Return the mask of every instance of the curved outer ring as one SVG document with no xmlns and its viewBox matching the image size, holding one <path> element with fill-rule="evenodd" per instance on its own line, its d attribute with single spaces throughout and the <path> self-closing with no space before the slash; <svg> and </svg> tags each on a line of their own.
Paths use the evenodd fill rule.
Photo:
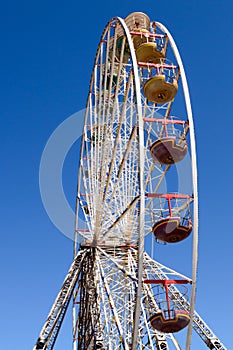
<svg viewBox="0 0 233 350">
<path fill-rule="evenodd" d="M 118 20 L 123 28 L 128 41 L 131 54 L 133 71 L 136 96 L 137 110 L 139 125 L 139 175 L 140 197 L 140 212 L 144 214 L 145 208 L 145 204 L 144 173 L 144 133 L 143 128 L 142 107 L 141 100 L 140 83 L 138 71 L 137 61 L 135 52 L 134 47 L 129 30 L 123 19 L 120 17 L 116 17 L 115 20 Z M 140 314 L 141 302 L 142 285 L 143 271 L 143 264 L 144 242 L 144 215 L 140 215 L 139 220 L 139 227 L 138 250 L 138 278 L 137 293 L 135 310 L 135 314 Z M 137 346 L 137 338 L 139 326 L 139 318 L 135 318 L 133 333 L 133 338 L 131 350 L 136 350 Z M 74 251 L 74 256 L 76 253 L 76 248 L 77 240 L 75 234 Z M 103 32 L 107 29 L 108 25 L 115 19 L 113 17 L 108 23 Z M 77 229 L 78 223 L 78 218 L 76 214 L 75 224 Z M 82 144 L 80 150 L 80 156 L 83 148 L 84 139 L 82 139 Z M 76 213 L 79 205 L 78 199 L 76 202 Z M 87 112 L 84 119 L 84 126 L 87 119 Z M 80 189 L 80 181 L 78 181 L 78 193 Z M 99 46 L 97 50 L 96 57 L 97 57 L 100 47 Z M 79 168 L 78 180 L 80 178 L 80 166 Z M 93 70 L 92 73 L 91 82 L 93 78 Z M 88 99 L 87 102 L 88 105 Z"/>
<path fill-rule="evenodd" d="M 192 288 L 190 304 L 190 321 L 187 334 L 186 343 L 186 350 L 190 349 L 192 333 L 192 324 L 193 320 L 196 290 L 197 267 L 198 257 L 198 199 L 197 176 L 196 144 L 195 139 L 194 125 L 191 104 L 187 80 L 181 57 L 175 42 L 171 34 L 163 24 L 156 22 L 156 25 L 167 34 L 169 40 L 176 59 L 180 69 L 182 83 L 184 95 L 187 114 L 189 122 L 191 155 L 192 173 L 192 180 L 194 200 L 193 240 L 192 261 Z M 140 212 L 143 213 L 145 209 L 144 204 L 144 181 L 143 177 L 144 161 L 144 152 L 143 148 L 144 140 L 142 112 L 141 98 L 140 85 L 136 55 L 129 31 L 123 19 L 119 17 L 117 17 L 124 29 L 128 41 L 131 54 L 134 76 L 134 80 L 136 91 L 137 108 L 139 124 L 139 142 L 140 146 L 139 151 L 140 196 Z M 143 258 L 142 256 L 144 248 L 144 216 L 140 214 L 139 225 L 139 241 L 138 252 L 139 256 L 138 263 L 138 284 L 136 306 L 135 311 L 136 315 L 140 313 L 140 299 L 142 284 L 142 278 Z M 139 319 L 135 318 L 135 322 L 133 336 L 132 349 L 136 349 L 138 328 L 139 326 Z"/>
<path fill-rule="evenodd" d="M 198 262 L 198 197 L 197 174 L 196 144 L 195 139 L 194 125 L 191 104 L 190 97 L 187 80 L 184 68 L 181 57 L 175 42 L 171 34 L 164 25 L 158 22 L 155 22 L 158 27 L 167 34 L 170 43 L 174 54 L 180 69 L 180 71 L 183 89 L 185 101 L 189 124 L 190 136 L 191 157 L 192 171 L 192 180 L 194 200 L 194 206 L 193 229 L 193 239 L 192 262 L 192 289 L 190 303 L 190 322 L 188 328 L 186 342 L 186 350 L 190 349 L 191 342 L 192 328 L 195 301 L 196 291 L 197 264 Z"/>
<path fill-rule="evenodd" d="M 132 60 L 133 73 L 134 77 L 134 81 L 136 92 L 136 99 L 138 119 L 139 135 L 139 176 L 140 198 L 140 213 L 145 213 L 145 200 L 144 177 L 144 140 L 143 121 L 142 114 L 141 93 L 140 82 L 139 78 L 137 61 L 133 43 L 131 37 L 129 30 L 125 22 L 122 18 L 118 17 L 116 18 L 121 24 L 125 32 L 129 46 L 130 51 Z M 139 226 L 138 249 L 138 281 L 136 301 L 135 310 L 135 314 L 138 315 L 140 314 L 141 302 L 142 284 L 143 272 L 143 263 L 144 241 L 144 215 L 140 215 L 139 220 Z M 137 346 L 139 322 L 139 317 L 135 317 L 134 327 L 133 334 L 132 345 L 131 349 L 136 350 Z"/>
</svg>

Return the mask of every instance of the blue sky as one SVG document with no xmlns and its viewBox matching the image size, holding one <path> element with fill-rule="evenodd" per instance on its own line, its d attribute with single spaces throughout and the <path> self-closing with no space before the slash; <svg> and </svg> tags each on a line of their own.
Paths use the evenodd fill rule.
<svg viewBox="0 0 233 350">
<path fill-rule="evenodd" d="M 1 215 L 2 219 L 1 248 L 1 316 L 0 320 L 1 346 L 4 350 L 32 348 L 72 260 L 72 241 L 60 233 L 53 225 L 44 210 L 39 191 L 39 166 L 42 153 L 49 136 L 62 121 L 85 106 L 90 76 L 97 45 L 102 31 L 109 19 L 115 16 L 124 17 L 132 11 L 144 11 L 151 19 L 161 22 L 167 26 L 173 35 L 182 55 L 189 83 L 193 107 L 196 133 L 199 175 L 200 217 L 200 237 L 197 298 L 196 310 L 228 348 L 232 348 L 232 317 L 233 311 L 231 298 L 233 294 L 232 269 L 232 256 L 233 232 L 230 222 L 232 215 L 232 138 L 233 121 L 231 104 L 233 96 L 232 83 L 233 76 L 231 67 L 233 48 L 232 20 L 233 4 L 231 0 L 219 1 L 214 0 L 178 1 L 115 1 L 82 2 L 80 6 L 78 1 L 33 1 L 23 0 L 9 2 L 1 5 L 0 33 L 1 41 L 0 70 L 1 141 L 3 145 L 1 155 Z M 66 160 L 64 167 L 64 188 L 70 203 L 74 208 L 77 178 L 78 152 L 74 145 Z M 71 340 L 61 336 L 57 350 L 69 348 Z M 71 333 L 69 316 L 64 324 L 64 334 Z M 206 349 L 203 344 L 198 350 Z"/>
</svg>

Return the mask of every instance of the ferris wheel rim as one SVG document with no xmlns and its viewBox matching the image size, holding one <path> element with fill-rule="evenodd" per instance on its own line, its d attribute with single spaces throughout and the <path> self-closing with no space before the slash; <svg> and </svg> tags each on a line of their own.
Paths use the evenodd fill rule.
<svg viewBox="0 0 233 350">
<path fill-rule="evenodd" d="M 142 113 L 141 97 L 139 76 L 138 73 L 138 68 L 136 56 L 133 43 L 131 37 L 129 30 L 125 22 L 121 17 L 117 17 L 121 24 L 125 32 L 129 46 L 132 62 L 134 77 L 134 81 L 136 89 L 136 97 L 138 118 L 139 136 L 139 169 L 140 197 L 140 211 L 143 215 L 140 215 L 139 222 L 138 250 L 138 274 L 137 295 L 136 300 L 135 313 L 138 317 L 135 317 L 133 336 L 132 346 L 132 350 L 136 350 L 139 325 L 139 313 L 140 315 L 141 301 L 142 282 L 143 274 L 143 261 L 144 243 L 144 213 L 145 207 L 144 198 L 145 194 L 144 187 L 144 151 L 143 147 L 144 141 L 144 133 Z"/>
<path fill-rule="evenodd" d="M 173 51 L 179 66 L 184 95 L 187 114 L 189 122 L 190 138 L 191 159 L 192 165 L 192 180 L 194 200 L 194 211 L 193 240 L 192 263 L 192 286 L 190 308 L 190 323 L 189 323 L 186 341 L 186 350 L 190 349 L 192 333 L 192 327 L 196 294 L 197 265 L 198 263 L 198 196 L 197 173 L 196 146 L 194 126 L 193 115 L 188 84 L 184 67 L 180 54 L 174 39 L 170 32 L 163 24 L 159 22 L 155 22 L 157 26 L 161 29 L 166 33 L 168 37 Z"/>
</svg>

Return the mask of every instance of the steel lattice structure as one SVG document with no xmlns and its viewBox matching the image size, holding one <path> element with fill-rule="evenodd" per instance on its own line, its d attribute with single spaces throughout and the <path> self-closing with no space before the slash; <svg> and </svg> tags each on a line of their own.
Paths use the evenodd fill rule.
<svg viewBox="0 0 233 350">
<path fill-rule="evenodd" d="M 166 28 L 158 22 L 152 22 L 144 13 L 132 13 L 124 19 L 119 17 L 111 19 L 105 28 L 98 46 L 91 78 L 85 116 L 79 166 L 74 247 L 74 260 L 33 350 L 49 350 L 53 348 L 69 303 L 73 298 L 73 350 L 104 349 L 144 350 L 191 349 L 192 330 L 196 331 L 207 348 L 225 350 L 224 346 L 194 309 L 197 264 L 198 210 L 197 177 L 195 141 L 192 113 L 187 82 L 182 62 L 174 40 Z M 149 236 L 155 249 L 159 249 L 157 242 L 161 241 L 172 245 L 176 249 L 176 242 L 188 237 L 192 229 L 192 248 L 190 261 L 191 279 L 152 259 L 147 251 Z M 182 162 L 187 152 L 191 157 L 190 163 L 192 186 L 183 193 L 178 181 L 181 174 L 175 163 Z M 184 316 L 188 314 L 189 324 L 181 342 L 172 325 L 177 320 L 180 327 L 177 311 Z M 176 115 L 180 110 L 181 99 L 185 107 L 185 116 Z M 158 319 L 171 331 L 156 327 Z"/>
</svg>

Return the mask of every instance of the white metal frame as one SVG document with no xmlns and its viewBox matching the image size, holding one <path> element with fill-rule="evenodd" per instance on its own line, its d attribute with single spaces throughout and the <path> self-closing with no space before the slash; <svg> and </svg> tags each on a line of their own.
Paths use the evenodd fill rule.
<svg viewBox="0 0 233 350">
<path fill-rule="evenodd" d="M 192 332 L 193 328 L 209 348 L 227 350 L 194 310 L 198 253 L 198 201 L 196 151 L 193 119 L 187 80 L 179 52 L 172 36 L 164 25 L 155 21 L 150 25 L 160 29 L 160 35 L 173 51 L 175 65 L 171 65 L 177 80 L 181 80 L 188 121 L 184 120 L 184 136 L 189 130 L 192 176 L 192 193 L 183 196 L 188 200 L 176 206 L 176 213 L 180 212 L 193 205 L 193 230 L 192 257 L 189 262 L 192 267 L 192 280 L 185 276 L 155 261 L 145 252 L 144 237 L 151 234 L 153 222 L 156 217 L 155 212 L 158 208 L 158 199 L 155 195 L 159 194 L 168 173 L 172 169 L 172 165 L 162 166 L 153 161 L 149 149 L 152 134 L 157 134 L 152 121 L 162 117 L 166 121 L 170 116 L 174 100 L 158 105 L 148 102 L 143 93 L 142 85 L 152 72 L 152 67 L 138 64 L 131 34 L 124 19 L 117 17 L 109 21 L 103 32 L 97 51 L 92 73 L 86 109 L 80 155 L 77 196 L 74 251 L 74 261 L 47 319 L 34 349 L 52 350 L 73 292 L 73 350 L 94 349 L 98 342 L 99 348 L 112 350 L 119 349 L 133 350 L 140 349 L 149 350 L 154 349 L 159 350 L 180 349 L 178 336 L 158 332 L 151 326 L 150 318 L 159 308 L 153 285 L 145 281 L 152 280 L 184 279 L 188 284 L 187 289 L 191 295 L 190 303 L 183 293 L 180 285 L 169 285 L 168 292 L 172 302 L 180 308 L 189 312 L 191 321 L 187 329 L 185 350 L 190 350 Z M 129 54 L 130 60 L 124 59 Z M 148 122 L 146 132 L 144 125 Z"/>
</svg>

